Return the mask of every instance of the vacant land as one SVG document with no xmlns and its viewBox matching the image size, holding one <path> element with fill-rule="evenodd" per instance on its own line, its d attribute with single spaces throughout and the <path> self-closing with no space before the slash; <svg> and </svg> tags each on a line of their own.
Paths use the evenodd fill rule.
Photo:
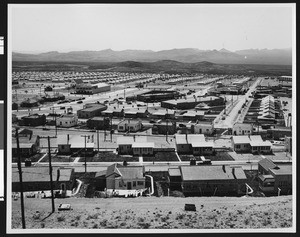
<svg viewBox="0 0 300 237">
<path fill-rule="evenodd" d="M 287 228 L 292 226 L 292 196 L 282 196 L 278 197 L 242 197 L 238 198 L 234 197 L 191 197 L 187 198 L 169 197 L 107 198 L 100 198 L 86 199 L 81 198 L 55 199 L 56 209 L 60 203 L 70 203 L 73 209 L 69 211 L 57 211 L 48 217 L 51 207 L 51 199 L 25 198 L 26 224 L 28 229 L 35 228 L 49 228 L 59 229 L 74 228 L 83 229 L 87 228 L 94 229 L 104 229 L 108 228 L 123 229 L 226 229 L 235 228 L 239 229 L 250 228 Z M 20 200 L 16 201 L 12 201 L 12 228 L 21 228 Z M 196 212 L 184 210 L 184 204 L 195 204 L 196 208 Z"/>
</svg>

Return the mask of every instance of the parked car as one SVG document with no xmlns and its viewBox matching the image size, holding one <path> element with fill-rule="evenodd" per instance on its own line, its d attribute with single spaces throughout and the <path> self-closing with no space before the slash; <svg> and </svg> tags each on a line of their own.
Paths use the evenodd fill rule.
<svg viewBox="0 0 300 237">
<path fill-rule="evenodd" d="M 84 102 L 80 100 L 81 101 L 77 101 L 77 104 L 80 104 Z"/>
</svg>

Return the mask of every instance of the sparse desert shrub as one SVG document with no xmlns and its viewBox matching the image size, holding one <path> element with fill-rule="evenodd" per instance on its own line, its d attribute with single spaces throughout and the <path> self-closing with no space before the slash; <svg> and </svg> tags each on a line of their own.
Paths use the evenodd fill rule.
<svg viewBox="0 0 300 237">
<path fill-rule="evenodd" d="M 169 216 L 164 216 L 166 217 L 161 217 L 161 221 L 164 222 L 166 222 L 169 218 Z"/>
<path fill-rule="evenodd" d="M 33 214 L 32 218 L 35 220 L 39 220 L 41 215 L 39 212 L 37 212 Z"/>
<path fill-rule="evenodd" d="M 89 214 L 87 218 L 87 220 L 90 219 L 97 219 L 99 215 L 98 213 L 93 213 L 95 214 Z"/>
<path fill-rule="evenodd" d="M 249 217 L 245 219 L 244 220 L 244 224 L 247 225 L 250 223 L 250 218 Z"/>
<path fill-rule="evenodd" d="M 144 222 L 144 218 L 139 217 L 138 220 L 138 222 Z"/>
<path fill-rule="evenodd" d="M 238 215 L 239 214 L 243 214 L 243 211 L 241 210 L 237 210 Z"/>
<path fill-rule="evenodd" d="M 92 228 L 97 229 L 98 228 L 98 224 L 96 223 L 95 223 Z"/>
<path fill-rule="evenodd" d="M 126 225 L 126 222 L 121 222 L 120 225 L 122 227 Z"/>
<path fill-rule="evenodd" d="M 43 222 L 41 222 L 40 226 L 41 224 L 41 228 L 45 228 L 45 223 Z"/>
<path fill-rule="evenodd" d="M 99 225 L 103 226 L 107 226 L 107 220 L 105 219 L 99 223 L 101 224 Z"/>
<path fill-rule="evenodd" d="M 176 218 L 176 220 L 182 220 L 183 219 L 185 215 L 183 214 L 178 214 Z"/>
<path fill-rule="evenodd" d="M 138 223 L 138 225 L 140 225 L 143 229 L 147 229 L 152 225 L 149 223 L 142 222 L 144 223 Z"/>
<path fill-rule="evenodd" d="M 60 215 L 58 216 L 57 217 L 57 221 L 60 222 L 65 220 L 65 216 L 64 215 Z"/>
<path fill-rule="evenodd" d="M 75 218 L 77 219 L 75 220 L 80 220 L 81 218 L 80 214 L 79 216 L 78 214 Z"/>
<path fill-rule="evenodd" d="M 75 228 L 76 227 L 80 224 L 77 222 L 73 223 L 75 224 Z"/>
<path fill-rule="evenodd" d="M 263 219 L 262 224 L 263 226 L 267 226 L 267 225 L 271 224 L 271 223 L 270 219 Z"/>
</svg>

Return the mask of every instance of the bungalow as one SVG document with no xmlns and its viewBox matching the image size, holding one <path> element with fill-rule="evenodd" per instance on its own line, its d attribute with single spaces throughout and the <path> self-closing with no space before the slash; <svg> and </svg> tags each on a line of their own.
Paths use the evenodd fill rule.
<svg viewBox="0 0 300 237">
<path fill-rule="evenodd" d="M 166 109 L 167 110 L 160 110 L 156 111 L 151 114 L 151 118 L 156 119 L 174 119 L 175 117 L 175 112 L 174 110 L 170 110 Z"/>
<path fill-rule="evenodd" d="M 271 151 L 271 142 L 269 141 L 263 141 L 261 137 L 262 136 L 257 135 L 253 136 L 232 136 L 232 147 L 234 151 L 239 152 L 243 152 L 262 153 L 270 153 Z"/>
<path fill-rule="evenodd" d="M 141 121 L 125 120 L 121 121 L 118 125 L 118 132 L 136 132 L 142 129 L 142 125 Z"/>
<path fill-rule="evenodd" d="M 181 177 L 182 181 L 182 191 L 185 196 L 200 196 L 212 196 L 235 195 L 239 195 L 244 193 L 245 187 L 245 183 L 247 182 L 247 178 L 242 168 L 240 167 L 230 167 L 223 165 L 224 166 L 217 165 L 219 166 L 204 165 L 206 166 L 180 166 Z"/>
<path fill-rule="evenodd" d="M 274 162 L 267 158 L 264 159 L 259 161 L 258 164 L 258 169 L 259 189 L 262 191 L 266 194 L 276 194 L 280 191 L 281 194 L 291 194 L 292 192 L 292 165 L 291 163 L 287 164 L 277 165 L 273 163 Z"/>
<path fill-rule="evenodd" d="M 72 135 L 67 134 L 63 135 L 58 135 L 57 137 L 58 153 L 63 154 L 70 154 L 75 152 L 79 152 L 84 153 L 85 149 L 87 155 L 91 155 L 93 154 L 94 146 L 94 139 L 93 135 L 87 136 L 85 137 L 81 135 Z"/>
<path fill-rule="evenodd" d="M 106 186 L 107 190 L 125 190 L 140 189 L 144 189 L 145 187 L 145 171 L 143 166 L 123 166 L 119 164 L 113 164 L 107 168 L 106 175 Z"/>
<path fill-rule="evenodd" d="M 66 127 L 64 128 L 72 127 L 77 125 L 78 118 L 76 114 L 63 114 L 62 116 L 57 118 L 56 121 L 56 126 L 59 127 Z"/>
<path fill-rule="evenodd" d="M 118 149 L 118 153 L 124 155 L 126 154 L 131 155 L 152 155 L 153 153 L 154 147 L 154 143 L 148 142 L 147 143 L 147 138 L 143 136 L 125 136 L 121 137 L 118 137 L 117 139 Z"/>
<path fill-rule="evenodd" d="M 43 191 L 50 190 L 50 184 L 49 167 L 23 167 L 22 170 L 23 192 Z M 75 180 L 74 177 L 74 169 L 53 167 L 52 169 L 53 187 L 54 190 L 60 190 L 64 191 L 73 189 Z M 12 192 L 20 192 L 19 172 L 17 168 L 12 168 Z"/>
<path fill-rule="evenodd" d="M 252 135 L 253 130 L 253 126 L 252 124 L 242 123 L 235 123 L 233 126 L 232 130 L 232 134 L 236 136 L 237 135 Z"/>
<path fill-rule="evenodd" d="M 178 119 L 191 121 L 202 120 L 204 119 L 204 116 L 205 112 L 203 111 L 187 111 L 187 112 L 181 115 L 177 116 Z"/>
<path fill-rule="evenodd" d="M 177 152 L 181 154 L 188 154 L 201 155 L 205 155 L 205 154 L 209 155 L 213 153 L 214 143 L 205 140 L 205 136 L 202 134 L 176 134 L 175 136 L 176 142 L 175 140 Z"/>
<path fill-rule="evenodd" d="M 192 131 L 196 134 L 202 134 L 211 135 L 214 131 L 214 125 L 211 121 L 210 123 L 204 122 L 200 122 L 198 123 L 197 123 L 193 125 L 192 126 Z"/>
<path fill-rule="evenodd" d="M 23 130 L 19 132 L 19 141 L 20 155 L 23 157 L 29 157 L 37 153 L 40 146 L 40 137 L 37 135 L 33 135 L 32 131 L 27 129 L 23 129 Z M 14 135 L 12 138 L 12 154 L 15 158 L 18 154 L 16 137 Z"/>
</svg>

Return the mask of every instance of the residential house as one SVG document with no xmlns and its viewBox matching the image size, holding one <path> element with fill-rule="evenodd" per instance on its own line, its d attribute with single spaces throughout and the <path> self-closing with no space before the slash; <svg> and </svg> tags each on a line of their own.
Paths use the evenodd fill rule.
<svg viewBox="0 0 300 237">
<path fill-rule="evenodd" d="M 177 118 L 181 120 L 187 121 L 191 121 L 204 120 L 204 118 L 205 112 L 203 111 L 187 111 L 187 112 L 181 115 L 178 115 Z"/>
<path fill-rule="evenodd" d="M 266 194 L 278 194 L 279 191 L 281 194 L 292 194 L 292 163 L 277 165 L 274 162 L 267 158 L 264 159 L 260 160 L 258 163 L 258 169 L 259 189 L 262 191 Z"/>
<path fill-rule="evenodd" d="M 118 153 L 122 155 L 128 154 L 129 155 L 139 155 L 137 156 L 146 155 L 152 155 L 153 153 L 154 147 L 154 143 L 148 142 L 147 141 L 147 137 L 141 136 L 124 136 L 122 137 L 118 137 L 117 139 L 118 149 Z"/>
<path fill-rule="evenodd" d="M 27 129 L 23 129 L 18 133 L 19 139 L 19 146 L 20 150 L 19 150 L 21 157 L 29 157 L 36 154 L 38 152 L 40 145 L 40 136 L 38 135 L 33 135 L 33 133 L 32 131 Z M 15 135 L 13 135 L 12 138 L 12 154 L 15 158 L 18 155 L 17 142 Z"/>
<path fill-rule="evenodd" d="M 239 152 L 243 152 L 262 153 L 270 153 L 271 151 L 271 147 L 272 145 L 270 141 L 263 141 L 261 137 L 262 136 L 256 135 L 249 136 L 251 135 L 247 136 L 232 136 L 232 147 L 234 151 Z"/>
<path fill-rule="evenodd" d="M 209 135 L 213 134 L 214 130 L 214 124 L 211 122 L 207 123 L 209 122 L 199 122 L 195 124 L 192 124 L 191 129 L 192 130 L 194 134 L 202 134 Z"/>
<path fill-rule="evenodd" d="M 158 110 L 152 113 L 150 116 L 152 119 L 174 119 L 175 117 L 175 112 L 174 110 L 170 110 L 166 109 L 167 110 Z"/>
<path fill-rule="evenodd" d="M 92 155 L 94 150 L 94 136 L 92 135 L 75 135 L 65 134 L 63 135 L 58 135 L 57 137 L 58 153 L 63 154 L 71 154 L 76 152 L 79 153 L 84 153 L 87 155 Z"/>
<path fill-rule="evenodd" d="M 242 123 L 235 123 L 233 126 L 232 130 L 232 134 L 236 136 L 239 135 L 252 135 L 253 131 L 253 126 L 252 124 Z"/>
<path fill-rule="evenodd" d="M 223 165 L 214 166 L 208 165 L 201 166 L 180 166 L 181 177 L 182 181 L 182 191 L 185 196 L 213 196 L 236 195 L 240 195 L 244 194 L 246 189 L 244 184 L 247 182 L 247 178 L 242 168 L 240 167 L 231 167 Z"/>
<path fill-rule="evenodd" d="M 123 166 L 119 164 L 113 164 L 107 168 L 106 175 L 106 186 L 107 190 L 125 190 L 144 189 L 145 187 L 145 171 L 143 166 Z"/>
<path fill-rule="evenodd" d="M 213 153 L 214 149 L 214 143 L 209 141 L 206 141 L 205 136 L 202 134 L 176 134 L 175 136 L 176 142 L 175 140 L 177 152 L 180 154 L 185 154 L 204 155 L 210 155 Z"/>
<path fill-rule="evenodd" d="M 50 191 L 51 189 L 50 184 L 49 167 L 22 167 L 22 178 L 23 190 L 24 192 L 43 191 Z M 52 169 L 53 189 L 56 190 L 63 190 L 61 191 L 72 190 L 74 187 L 75 180 L 74 177 L 74 169 L 66 168 L 53 167 Z M 12 168 L 12 192 L 20 192 L 20 186 L 19 173 L 18 168 Z"/>
<path fill-rule="evenodd" d="M 118 132 L 137 132 L 141 130 L 142 129 L 142 125 L 141 121 L 137 120 L 138 121 L 132 120 L 125 120 L 121 121 L 118 125 Z"/>
</svg>

